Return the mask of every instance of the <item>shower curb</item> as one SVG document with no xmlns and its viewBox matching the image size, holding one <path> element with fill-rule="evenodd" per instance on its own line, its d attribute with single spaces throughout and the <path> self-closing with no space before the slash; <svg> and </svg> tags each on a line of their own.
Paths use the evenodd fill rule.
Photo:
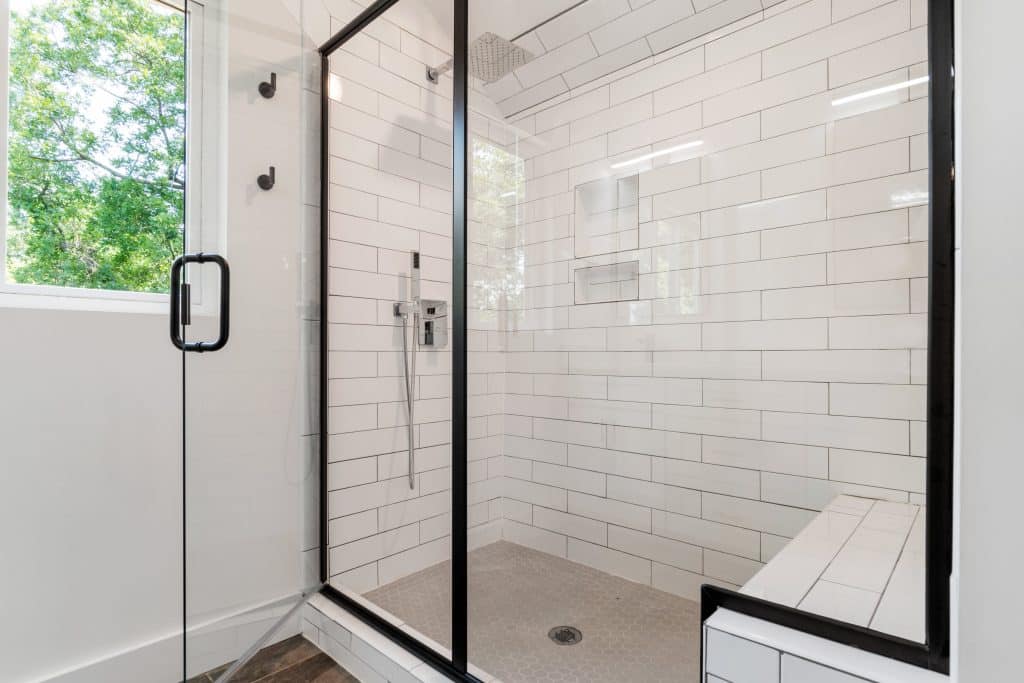
<svg viewBox="0 0 1024 683">
<path fill-rule="evenodd" d="M 309 600 L 302 613 L 302 635 L 363 683 L 439 683 L 448 680 L 444 675 L 322 595 L 316 595 Z M 384 619 L 410 632 L 420 640 L 446 656 L 450 656 L 449 650 L 407 627 L 397 618 L 375 607 L 374 608 Z M 499 680 L 471 666 L 470 672 L 485 683 L 501 683 Z"/>
</svg>

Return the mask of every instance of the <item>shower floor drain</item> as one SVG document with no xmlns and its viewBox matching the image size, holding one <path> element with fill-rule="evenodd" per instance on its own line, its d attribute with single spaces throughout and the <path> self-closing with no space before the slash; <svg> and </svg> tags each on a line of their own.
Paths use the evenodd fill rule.
<svg viewBox="0 0 1024 683">
<path fill-rule="evenodd" d="M 582 639 L 582 634 L 580 630 L 574 627 L 568 626 L 559 626 L 551 629 L 548 633 L 548 637 L 557 644 L 565 646 L 578 644 Z"/>
</svg>

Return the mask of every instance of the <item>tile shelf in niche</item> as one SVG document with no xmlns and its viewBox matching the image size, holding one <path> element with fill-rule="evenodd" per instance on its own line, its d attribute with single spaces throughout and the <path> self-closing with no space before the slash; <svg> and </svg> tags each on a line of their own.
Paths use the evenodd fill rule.
<svg viewBox="0 0 1024 683">
<path fill-rule="evenodd" d="M 574 274 L 574 304 L 584 304 L 639 300 L 639 283 L 640 261 L 634 260 L 626 262 L 577 268 Z"/>
</svg>

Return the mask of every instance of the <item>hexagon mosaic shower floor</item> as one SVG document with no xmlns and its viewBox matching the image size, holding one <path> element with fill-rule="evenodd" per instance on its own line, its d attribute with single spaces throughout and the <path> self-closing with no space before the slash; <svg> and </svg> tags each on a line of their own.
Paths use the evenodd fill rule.
<svg viewBox="0 0 1024 683">
<path fill-rule="evenodd" d="M 699 606 L 695 602 L 637 584 L 567 560 L 503 541 L 475 550 L 469 554 L 469 646 L 471 663 L 506 683 L 567 682 L 609 683 L 646 682 L 696 683 L 699 679 Z M 443 645 L 450 648 L 450 564 L 445 562 L 369 592 L 364 597 Z M 566 624 L 582 630 L 582 641 L 572 646 L 558 645 L 548 638 L 549 629 Z"/>
</svg>

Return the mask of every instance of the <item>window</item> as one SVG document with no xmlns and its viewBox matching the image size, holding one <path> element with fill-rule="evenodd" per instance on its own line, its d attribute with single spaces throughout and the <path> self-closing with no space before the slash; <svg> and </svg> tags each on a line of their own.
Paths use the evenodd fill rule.
<svg viewBox="0 0 1024 683">
<path fill-rule="evenodd" d="M 185 145 L 186 77 L 185 12 L 169 0 L 10 0 L 10 16 L 3 17 L 9 46 L 4 97 L 6 216 L 0 223 L 2 258 L 0 262 L 0 287 L 8 291 L 57 294 L 139 293 L 160 295 L 167 293 L 169 264 L 183 252 L 185 217 Z"/>
</svg>

